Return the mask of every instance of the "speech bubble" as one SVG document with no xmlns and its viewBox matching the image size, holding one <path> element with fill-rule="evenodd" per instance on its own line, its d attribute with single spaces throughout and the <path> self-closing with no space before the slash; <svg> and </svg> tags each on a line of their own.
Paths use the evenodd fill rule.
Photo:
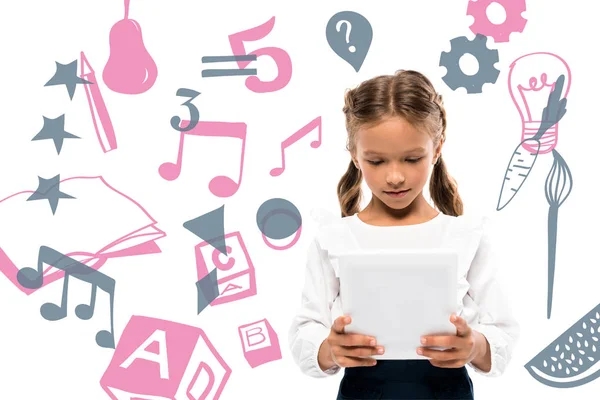
<svg viewBox="0 0 600 400">
<path fill-rule="evenodd" d="M 326 27 L 326 37 L 329 45 L 338 56 L 347 62 L 358 72 L 367 56 L 373 37 L 373 32 L 372 27 L 368 20 L 360 14 L 352 11 L 343 11 L 337 13 L 331 17 Z"/>
</svg>

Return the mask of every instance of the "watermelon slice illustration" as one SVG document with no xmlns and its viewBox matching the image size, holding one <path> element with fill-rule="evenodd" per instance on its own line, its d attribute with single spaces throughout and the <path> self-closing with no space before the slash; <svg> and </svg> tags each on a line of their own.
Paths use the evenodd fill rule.
<svg viewBox="0 0 600 400">
<path fill-rule="evenodd" d="M 576 387 L 592 381 L 600 376 L 600 318 L 600 304 L 599 304 L 581 318 L 524 366 L 535 379 L 545 385 L 560 388 Z"/>
</svg>

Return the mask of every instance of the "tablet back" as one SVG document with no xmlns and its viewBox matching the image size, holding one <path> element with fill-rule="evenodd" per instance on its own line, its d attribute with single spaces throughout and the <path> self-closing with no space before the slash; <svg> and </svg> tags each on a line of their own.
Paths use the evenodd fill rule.
<svg viewBox="0 0 600 400">
<path fill-rule="evenodd" d="M 416 352 L 417 347 L 421 346 L 420 339 L 421 335 L 456 335 L 456 329 L 449 319 L 452 313 L 457 311 L 457 280 L 458 256 L 455 251 L 440 249 L 405 249 L 395 250 L 360 251 L 339 255 L 340 299 L 344 315 L 352 316 L 352 322 L 345 327 L 345 332 L 375 336 L 378 343 L 386 348 L 385 354 L 371 356 L 376 359 L 427 359 Z"/>
</svg>

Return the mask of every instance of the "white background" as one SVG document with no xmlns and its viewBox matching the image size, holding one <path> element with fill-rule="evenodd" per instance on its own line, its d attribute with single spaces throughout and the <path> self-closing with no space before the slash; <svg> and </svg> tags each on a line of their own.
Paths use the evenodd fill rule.
<svg viewBox="0 0 600 400">
<path fill-rule="evenodd" d="M 38 0 L 0 5 L 1 62 L 0 67 L 0 199 L 20 190 L 36 190 L 38 177 L 103 175 L 110 184 L 140 202 L 168 235 L 157 242 L 163 253 L 110 261 L 100 270 L 117 280 L 115 325 L 117 340 L 131 315 L 144 315 L 201 327 L 233 370 L 221 399 L 335 399 L 341 375 L 319 380 L 302 375 L 290 356 L 286 333 L 301 299 L 306 249 L 316 230 L 308 212 L 316 206 L 338 212 L 335 186 L 348 165 L 342 109 L 344 90 L 376 75 L 393 73 L 396 69 L 416 69 L 426 74 L 444 97 L 449 118 L 444 158 L 458 183 L 467 212 L 483 211 L 494 216 L 500 228 L 497 245 L 501 247 L 500 276 L 523 332 L 505 375 L 498 379 L 480 377 L 469 369 L 478 399 L 537 398 L 552 399 L 597 397 L 598 381 L 569 390 L 542 386 L 522 366 L 599 302 L 596 232 L 597 176 L 592 162 L 599 144 L 596 119 L 597 74 L 587 48 L 595 17 L 589 2 L 527 1 L 525 32 L 512 34 L 508 44 L 488 40 L 488 47 L 499 49 L 498 81 L 484 86 L 483 93 L 468 95 L 463 88 L 453 91 L 444 84 L 445 68 L 438 66 L 441 51 L 450 51 L 450 40 L 457 36 L 475 37 L 469 29 L 473 19 L 466 15 L 467 1 L 323 1 L 312 4 L 269 1 L 204 2 L 189 0 L 131 0 L 130 17 L 140 22 L 145 45 L 158 66 L 158 80 L 148 92 L 133 96 L 112 92 L 101 82 L 101 89 L 117 134 L 118 150 L 104 155 L 96 139 L 83 86 L 79 84 L 71 102 L 64 86 L 43 87 L 55 72 L 55 60 L 66 65 L 84 51 L 99 78 L 109 55 L 109 30 L 123 15 L 123 1 Z M 94 319 L 82 322 L 73 315 L 54 323 L 42 319 L 38 308 L 47 301 L 59 301 L 61 284 L 57 282 L 27 297 L 4 279 L 0 279 L 0 399 L 108 399 L 98 383 L 112 356 L 112 350 L 99 348 L 93 340 L 96 330 L 107 328 L 106 299 L 100 291 Z M 565 58 L 574 73 L 566 115 L 560 123 L 558 149 L 567 162 L 574 179 L 573 191 L 559 212 L 557 256 L 552 319 L 546 319 L 547 245 L 547 205 L 544 195 L 544 183 L 553 158 L 550 154 L 539 157 L 525 185 L 505 210 L 494 211 L 507 163 L 520 138 L 520 117 L 508 94 L 508 65 L 520 55 L 546 50 Z M 183 222 L 224 205 L 226 232 L 240 230 L 257 270 L 258 295 L 241 301 L 212 307 L 197 315 L 193 246 L 201 240 L 182 227 Z M 272 45 L 287 50 L 293 62 L 293 76 L 288 86 L 278 92 L 258 94 L 244 88 L 244 77 L 201 78 L 201 56 L 231 54 L 227 35 L 260 25 L 276 15 L 275 29 L 265 38 L 245 45 L 248 51 Z M 203 120 L 245 122 L 249 125 L 242 187 L 232 198 L 220 199 L 208 192 L 211 177 L 238 171 L 239 141 L 198 137 L 187 140 L 181 177 L 173 182 L 164 181 L 157 173 L 159 164 L 176 159 L 178 133 L 169 126 L 172 115 L 188 116 L 175 92 L 182 86 L 202 92 L 195 102 Z M 325 27 L 331 15 L 344 10 L 358 11 L 372 23 L 375 37 L 359 74 L 331 50 L 325 38 Z M 301 240 L 290 250 L 276 252 L 265 245 L 256 226 L 257 207 L 274 196 L 291 200 L 304 216 Z M 283 359 L 252 369 L 244 359 L 236 327 L 266 317 L 279 336 Z M 280 164 L 280 142 L 320 114 L 323 118 L 323 145 L 316 150 L 309 147 L 317 132 L 304 138 L 287 152 L 287 170 L 279 177 L 270 177 L 269 171 Z M 42 115 L 53 118 L 65 113 L 67 130 L 83 139 L 66 139 L 58 156 L 51 141 L 30 141 L 42 127 Z M 252 63 L 264 81 L 276 76 L 275 64 L 266 56 Z M 89 287 L 72 279 L 70 306 L 89 298 Z M 477 66 L 466 58 L 461 65 L 475 73 Z M 502 18 L 502 11 L 490 9 L 492 18 Z"/>
</svg>

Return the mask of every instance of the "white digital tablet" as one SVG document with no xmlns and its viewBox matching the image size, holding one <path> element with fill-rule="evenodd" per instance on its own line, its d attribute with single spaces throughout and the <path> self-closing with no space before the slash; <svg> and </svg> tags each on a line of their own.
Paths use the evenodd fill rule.
<svg viewBox="0 0 600 400">
<path fill-rule="evenodd" d="M 385 354 L 370 356 L 376 359 L 428 359 L 416 353 L 416 349 L 421 346 L 420 339 L 422 335 L 456 335 L 456 328 L 450 321 L 451 314 L 458 311 L 457 286 L 458 255 L 455 251 L 442 249 L 404 249 L 400 250 L 379 250 L 375 251 L 363 250 L 339 255 L 340 299 L 343 313 L 352 317 L 352 322 L 344 328 L 346 333 L 357 333 L 376 337 L 378 345 L 384 346 Z M 430 347 L 434 349 L 444 349 L 439 347 Z"/>
</svg>

